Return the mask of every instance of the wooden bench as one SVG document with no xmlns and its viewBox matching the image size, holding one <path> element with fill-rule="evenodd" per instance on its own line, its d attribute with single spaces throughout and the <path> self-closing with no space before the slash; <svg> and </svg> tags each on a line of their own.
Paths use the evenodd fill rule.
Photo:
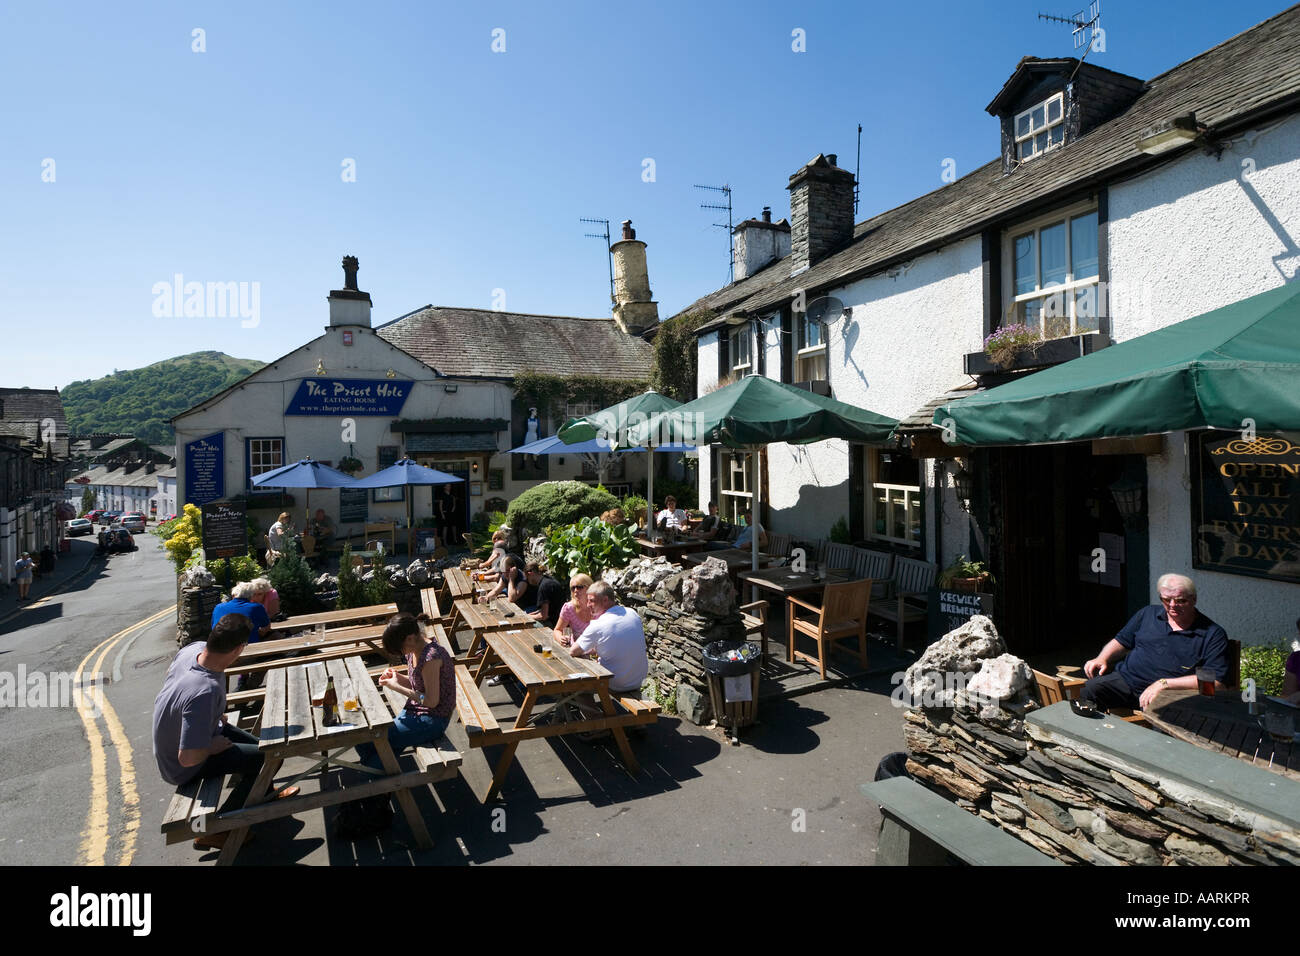
<svg viewBox="0 0 1300 956">
<path fill-rule="evenodd" d="M 906 777 L 897 777 L 861 785 L 861 792 L 881 808 L 882 820 L 877 847 L 876 866 L 922 866 L 951 865 L 955 862 L 980 866 L 1046 866 L 1063 864 Z"/>
<path fill-rule="evenodd" d="M 897 628 L 897 647 L 901 649 L 903 645 L 905 625 L 915 621 L 925 621 L 928 616 L 928 592 L 935 582 L 937 568 L 935 564 L 911 558 L 896 557 L 891 582 L 892 595 L 883 600 L 872 602 L 869 614 L 896 622 Z"/>
<path fill-rule="evenodd" d="M 220 804 L 220 797 L 226 777 L 222 775 L 205 779 L 197 779 L 178 786 L 164 814 L 161 830 L 168 845 L 191 840 L 206 832 L 206 822 L 211 815 L 215 814 Z"/>
<path fill-rule="evenodd" d="M 873 580 L 872 601 L 881 601 L 887 598 L 892 584 L 895 557 L 893 553 L 860 548 L 854 548 L 854 558 L 853 569 L 856 577 L 860 579 L 869 579 Z"/>
<path fill-rule="evenodd" d="M 491 740 L 500 736 L 500 726 L 492 714 L 488 704 L 468 667 L 462 664 L 456 666 L 457 706 L 458 715 L 471 741 Z M 485 746 L 485 743 L 473 743 L 474 746 Z"/>
</svg>

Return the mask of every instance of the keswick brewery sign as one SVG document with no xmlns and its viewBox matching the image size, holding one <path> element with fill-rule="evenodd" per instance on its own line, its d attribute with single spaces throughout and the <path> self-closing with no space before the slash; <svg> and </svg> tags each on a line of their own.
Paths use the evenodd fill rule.
<svg viewBox="0 0 1300 956">
<path fill-rule="evenodd" d="M 314 378 L 303 380 L 288 405 L 285 415 L 374 415 L 393 416 L 399 414 L 414 382 L 398 380 L 363 380 Z"/>
</svg>

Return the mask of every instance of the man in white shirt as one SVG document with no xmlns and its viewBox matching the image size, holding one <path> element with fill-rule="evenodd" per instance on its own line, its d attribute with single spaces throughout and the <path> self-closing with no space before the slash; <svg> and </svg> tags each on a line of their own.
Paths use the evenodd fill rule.
<svg viewBox="0 0 1300 956">
<path fill-rule="evenodd" d="M 603 581 L 599 581 L 587 588 L 587 599 L 592 621 L 570 648 L 571 655 L 577 657 L 599 656 L 601 665 L 613 673 L 609 686 L 614 695 L 639 694 L 641 685 L 648 675 L 648 661 L 645 635 L 641 619 L 635 611 L 616 603 L 616 597 L 611 587 Z M 594 698 L 589 704 L 595 705 Z"/>
<path fill-rule="evenodd" d="M 656 516 L 655 525 L 661 532 L 670 530 L 684 532 L 687 527 L 685 510 L 677 508 L 676 497 L 669 496 L 665 500 L 665 507 Z"/>
</svg>

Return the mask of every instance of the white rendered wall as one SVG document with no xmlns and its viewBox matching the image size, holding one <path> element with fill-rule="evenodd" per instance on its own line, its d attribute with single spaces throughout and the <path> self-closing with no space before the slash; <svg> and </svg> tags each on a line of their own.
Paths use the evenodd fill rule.
<svg viewBox="0 0 1300 956">
<path fill-rule="evenodd" d="M 718 380 L 717 374 L 719 357 L 719 335 L 716 331 L 698 337 L 697 370 L 697 396 L 701 396 L 716 385 Z M 698 478 L 698 499 L 701 509 L 705 509 L 710 498 L 710 491 L 712 480 L 712 457 L 707 447 L 702 447 L 698 459 L 699 463 Z"/>
<path fill-rule="evenodd" d="M 1300 118 L 1294 117 L 1279 126 L 1233 145 L 1218 159 L 1198 153 L 1110 189 L 1109 247 L 1113 284 L 1121 296 L 1112 295 L 1113 338 L 1125 340 L 1274 288 L 1296 277 L 1300 257 Z M 1230 637 L 1249 644 L 1295 637 L 1295 621 L 1300 612 L 1300 585 L 1193 569 L 1190 494 L 1185 432 L 1166 435 L 1164 455 L 1148 458 L 1151 600 L 1155 602 L 1154 580 L 1164 572 L 1188 573 L 1197 583 L 1200 609 L 1224 626 Z"/>
<path fill-rule="evenodd" d="M 907 416 L 938 394 L 965 381 L 962 356 L 981 347 L 983 322 L 981 243 L 972 238 L 915 260 L 895 275 L 879 274 L 832 291 L 853 313 L 828 328 L 828 373 L 835 398 L 895 418 Z M 773 530 L 810 538 L 826 537 L 835 521 L 849 514 L 849 447 L 843 441 L 827 441 L 805 446 L 769 446 L 769 481 Z M 950 497 L 949 522 L 943 529 L 944 553 L 966 550 L 965 516 Z M 780 378 L 779 345 L 769 345 L 768 376 Z M 927 514 L 927 554 L 933 551 L 934 511 Z M 948 529 L 961 528 L 960 542 Z M 928 466 L 923 463 L 922 480 L 927 482 Z"/>
</svg>

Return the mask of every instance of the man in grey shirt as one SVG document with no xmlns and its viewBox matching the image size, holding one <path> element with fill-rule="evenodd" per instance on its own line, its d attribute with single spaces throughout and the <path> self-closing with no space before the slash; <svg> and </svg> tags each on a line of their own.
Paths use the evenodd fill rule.
<svg viewBox="0 0 1300 956">
<path fill-rule="evenodd" d="M 247 617 L 233 613 L 222 616 L 205 642 L 193 642 L 179 651 L 170 668 L 155 703 L 153 719 L 153 747 L 160 774 L 166 782 L 177 785 L 193 780 L 236 773 L 240 779 L 219 812 L 242 807 L 263 764 L 257 738 L 223 721 L 226 701 L 225 672 L 238 659 L 248 641 L 252 625 Z M 228 834 L 223 832 L 194 840 L 196 850 L 222 847 Z M 292 786 L 278 796 L 291 796 L 299 791 Z"/>
</svg>

